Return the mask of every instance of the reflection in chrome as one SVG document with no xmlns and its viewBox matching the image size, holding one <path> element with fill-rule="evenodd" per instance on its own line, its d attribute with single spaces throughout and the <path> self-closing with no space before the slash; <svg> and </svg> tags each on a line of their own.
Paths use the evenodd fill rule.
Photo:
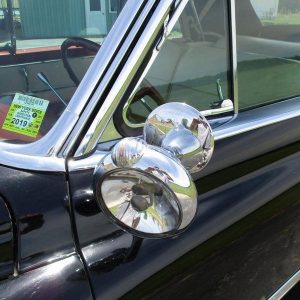
<svg viewBox="0 0 300 300">
<path fill-rule="evenodd" d="M 147 145 L 143 140 L 131 138 L 121 140 L 117 145 L 116 144 L 112 151 L 112 158 L 115 164 L 119 167 L 128 167 L 132 166 L 140 159 L 144 152 Z"/>
<path fill-rule="evenodd" d="M 111 154 L 108 154 L 100 163 L 96 170 L 96 184 L 95 188 L 97 200 L 103 211 L 107 213 L 114 221 L 118 220 L 117 224 L 128 231 L 128 227 L 135 229 L 135 233 L 139 236 L 146 237 L 156 237 L 159 232 L 159 237 L 173 235 L 178 230 L 185 228 L 192 220 L 196 212 L 197 206 L 197 192 L 194 184 L 189 174 L 181 164 L 179 160 L 168 151 L 158 147 L 148 145 L 142 140 L 138 138 L 125 138 L 115 146 Z M 146 217 L 138 223 L 142 222 L 143 226 L 136 227 L 135 222 L 140 214 Z M 137 156 L 136 149 L 142 149 L 142 152 Z M 147 218 L 149 211 L 156 214 L 151 213 L 152 218 Z M 126 209 L 124 217 L 120 212 Z"/>
<path fill-rule="evenodd" d="M 188 105 L 181 103 L 167 103 L 154 110 L 148 117 L 144 127 L 144 140 L 151 145 L 160 146 L 172 152 L 178 157 L 185 168 L 191 173 L 197 172 L 205 167 L 212 157 L 214 146 L 214 140 L 211 127 L 207 121 L 198 110 Z"/>
<path fill-rule="evenodd" d="M 181 218 L 181 213 L 179 205 L 171 190 L 162 184 L 158 179 L 140 171 L 131 169 L 123 170 L 116 169 L 105 178 L 101 186 L 101 193 L 107 207 L 111 214 L 118 220 L 129 227 L 145 233 L 155 234 L 156 233 L 160 234 L 173 231 L 179 228 Z"/>
<path fill-rule="evenodd" d="M 97 200 L 102 210 L 122 228 L 141 237 L 161 237 L 174 235 L 189 225 L 195 216 L 197 208 L 197 191 L 190 174 L 188 171 L 198 171 L 205 167 L 212 155 L 214 142 L 211 129 L 204 117 L 196 110 L 190 106 L 177 103 L 168 103 L 154 110 L 147 119 L 144 129 L 144 137 L 146 141 L 139 138 L 125 138 L 115 145 L 112 151 L 101 160 L 95 171 L 95 192 Z M 180 111 L 180 116 L 176 113 Z"/>
</svg>

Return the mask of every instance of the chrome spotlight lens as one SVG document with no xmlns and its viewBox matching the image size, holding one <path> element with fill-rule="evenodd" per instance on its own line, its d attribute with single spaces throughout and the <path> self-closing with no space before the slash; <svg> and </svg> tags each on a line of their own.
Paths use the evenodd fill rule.
<svg viewBox="0 0 300 300">
<path fill-rule="evenodd" d="M 166 185 L 157 178 L 144 172 L 134 169 L 114 169 L 104 175 L 97 192 L 101 195 L 96 199 L 101 199 L 100 204 L 101 208 L 121 227 L 127 226 L 126 230 L 133 231 L 138 236 L 157 237 L 174 233 L 180 226 L 182 218 L 182 212 L 176 196 Z"/>
</svg>

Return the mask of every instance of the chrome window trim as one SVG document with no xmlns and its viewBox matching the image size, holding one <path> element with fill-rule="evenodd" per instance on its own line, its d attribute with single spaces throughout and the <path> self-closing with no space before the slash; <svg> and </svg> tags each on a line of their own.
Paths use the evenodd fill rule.
<svg viewBox="0 0 300 300">
<path fill-rule="evenodd" d="M 234 136 L 264 127 L 278 123 L 295 118 L 300 116 L 300 96 L 294 98 L 272 104 L 268 104 L 261 107 L 241 112 L 229 122 L 217 128 L 215 132 L 214 132 L 216 140 L 219 140 Z"/>
<path fill-rule="evenodd" d="M 84 137 L 76 151 L 75 156 L 77 159 L 81 156 L 85 156 L 95 148 L 114 112 L 119 103 L 120 99 L 115 99 L 116 95 L 109 99 L 110 95 L 105 100 L 105 101 L 99 112 Z M 229 37 L 229 57 L 231 73 L 231 82 L 234 106 L 234 114 L 238 114 L 238 80 L 237 75 L 236 32 L 235 9 L 235 0 L 230 0 L 228 17 Z M 142 80 L 157 56 L 162 45 L 168 35 L 171 31 L 181 14 L 188 1 L 188 0 L 176 1 L 176 8 L 174 13 L 170 19 L 165 21 L 164 33 L 161 40 L 153 51 L 150 59 L 137 85 L 129 98 L 131 98 L 139 84 Z M 132 68 L 132 63 L 129 58 L 128 62 L 122 72 L 127 72 L 126 68 L 128 66 Z M 116 83 L 112 89 L 125 91 L 125 87 L 118 87 Z M 82 123 L 85 123 L 92 108 L 89 108 L 86 115 L 83 119 Z M 93 100 L 97 101 L 101 95 L 101 93 L 96 93 Z M 157 21 L 158 16 L 149 22 L 149 26 L 153 22 Z M 173 4 L 171 2 L 163 1 L 166 6 Z M 66 152 L 70 152 L 71 145 L 70 145 Z M 82 125 L 78 124 L 79 129 L 83 127 Z M 144 47 L 143 51 L 148 50 Z M 141 40 L 139 44 L 142 44 Z M 209 114 L 212 114 L 210 110 Z M 137 125 L 132 127 L 138 127 Z M 222 109 L 221 113 L 223 113 Z"/>
<path fill-rule="evenodd" d="M 79 149 L 74 156 L 78 156 L 85 154 L 84 150 L 90 142 L 90 139 L 95 139 L 95 130 L 97 126 L 97 122 L 104 123 L 104 129 L 109 121 L 106 113 L 112 109 L 112 104 L 116 101 L 112 95 L 112 94 L 120 91 L 121 87 L 119 81 L 112 82 L 113 77 L 117 75 L 116 72 L 130 48 L 146 18 L 156 2 L 156 0 L 148 0 L 143 10 L 139 16 L 130 32 L 129 32 L 120 49 L 113 61 L 111 61 L 109 69 L 103 77 L 100 83 L 77 124 L 69 138 L 66 144 L 67 144 L 61 155 L 65 157 L 71 152 L 76 142 L 81 134 L 84 127 L 89 120 L 91 115 L 95 110 L 95 108 L 99 102 L 103 97 L 104 92 L 109 84 L 113 85 L 109 92 L 108 96 L 104 100 L 102 105 L 97 115 L 92 122 L 92 124 L 88 130 L 88 132 L 84 134 L 84 137 L 80 143 Z M 126 70 L 132 70 L 132 62 L 129 58 L 126 64 Z M 123 67 L 120 77 L 124 77 L 125 72 Z M 133 3 L 133 1 L 129 1 L 126 3 Z M 104 121 L 102 114 L 106 117 Z M 140 51 L 144 49 L 139 48 Z"/>
<path fill-rule="evenodd" d="M 238 72 L 237 51 L 237 41 L 236 20 L 236 10 L 235 1 L 237 0 L 230 0 L 229 3 L 229 36 L 230 42 L 229 40 L 230 45 L 229 46 L 230 58 L 231 80 L 232 97 L 234 106 L 234 113 L 238 115 L 239 105 L 239 101 L 238 80 Z"/>
<path fill-rule="evenodd" d="M 139 38 L 138 42 L 134 44 L 129 57 L 117 78 L 113 83 L 113 85 L 103 103 L 87 132 L 81 142 L 75 154 L 75 157 L 85 156 L 94 150 L 105 129 L 117 107 L 125 91 L 131 82 L 136 72 L 142 63 L 151 46 L 162 27 L 169 13 L 174 0 L 166 0 L 162 1 L 149 1 L 146 10 L 150 10 L 156 5 L 150 20 L 147 24 L 143 32 L 139 34 L 138 38 Z M 90 105 L 86 111 L 86 115 L 82 119 L 82 123 L 86 122 L 102 94 L 108 82 L 102 81 L 96 94 L 97 94 L 93 102 L 94 105 Z M 133 30 L 132 35 L 136 36 L 139 32 L 140 28 L 137 23 Z M 187 0 L 183 0 L 178 6 L 176 10 L 182 6 L 182 3 L 187 2 Z M 79 121 L 77 132 L 82 128 Z M 70 147 L 66 150 L 69 151 Z"/>
<path fill-rule="evenodd" d="M 299 270 L 285 283 L 271 296 L 267 299 L 270 300 L 279 300 L 283 298 L 300 280 L 300 270 Z"/>
<path fill-rule="evenodd" d="M 232 113 L 234 110 L 233 104 L 232 106 L 228 106 L 217 108 L 204 110 L 200 113 L 205 117 L 219 115 L 226 113 Z M 125 103 L 122 114 L 124 123 L 128 126 L 132 128 L 142 128 L 144 125 L 144 123 L 133 123 L 128 120 L 127 115 L 128 110 L 133 99 L 131 96 L 128 101 Z M 226 101 L 228 100 L 232 102 L 230 99 L 225 99 L 222 101 Z M 141 101 L 143 101 L 142 98 Z"/>
<path fill-rule="evenodd" d="M 238 83 L 237 60 L 236 28 L 235 7 L 235 0 L 231 0 L 227 2 L 228 6 L 228 18 L 229 44 L 229 51 L 230 73 L 231 75 L 230 82 L 232 93 L 232 98 L 227 100 L 233 99 L 233 109 L 228 107 L 217 109 L 209 109 L 201 112 L 203 116 L 212 116 L 225 113 L 233 112 L 235 115 L 238 114 Z M 145 77 L 159 52 L 158 50 L 157 52 L 153 54 L 138 83 L 126 102 L 124 106 L 122 114 L 124 123 L 129 127 L 134 128 L 139 128 L 143 127 L 144 123 L 133 123 L 128 120 L 127 116 L 127 112 L 132 101 L 133 97 L 143 78 Z M 165 32 L 163 41 L 156 47 L 159 51 L 165 39 L 172 30 L 173 27 L 178 20 L 185 6 L 189 1 L 185 1 L 181 6 L 180 9 L 176 9 L 176 11 L 171 20 L 170 19 L 165 28 Z M 214 0 L 207 9 L 209 10 L 214 3 Z M 193 2 L 192 1 L 193 9 L 196 9 Z"/>
<path fill-rule="evenodd" d="M 73 96 L 66 109 L 56 123 L 46 135 L 41 139 L 35 142 L 27 144 L 14 144 L 3 141 L 0 144 L 0 164 L 21 169 L 53 172 L 51 171 L 66 172 L 65 158 L 58 157 L 58 155 L 76 124 L 81 114 L 89 100 L 99 81 L 103 77 L 107 70 L 128 29 L 133 23 L 142 6 L 146 2 L 142 0 L 136 0 L 134 1 L 129 1 L 122 11 L 119 17 L 111 30 L 93 61 L 91 65 Z"/>
</svg>

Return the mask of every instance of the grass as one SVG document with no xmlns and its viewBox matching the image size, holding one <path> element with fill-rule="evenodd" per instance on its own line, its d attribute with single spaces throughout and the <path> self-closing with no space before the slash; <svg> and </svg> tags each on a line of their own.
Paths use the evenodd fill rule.
<svg viewBox="0 0 300 300">
<path fill-rule="evenodd" d="M 275 17 L 265 17 L 261 19 L 261 22 L 265 25 L 300 25 L 300 13 L 296 13 L 292 14 L 291 13 L 289 14 L 279 14 Z"/>
<path fill-rule="evenodd" d="M 121 138 L 120 134 L 117 131 L 112 120 L 111 120 L 108 125 L 102 136 L 100 140 L 100 143 L 113 140 L 120 138 Z"/>
<path fill-rule="evenodd" d="M 240 108 L 243 109 L 275 101 L 281 99 L 285 99 L 290 97 L 299 95 L 300 93 L 299 85 L 300 79 L 300 63 L 295 61 L 291 61 L 278 58 L 267 58 L 263 60 L 262 59 L 240 62 L 238 66 L 239 76 L 239 86 Z"/>
</svg>

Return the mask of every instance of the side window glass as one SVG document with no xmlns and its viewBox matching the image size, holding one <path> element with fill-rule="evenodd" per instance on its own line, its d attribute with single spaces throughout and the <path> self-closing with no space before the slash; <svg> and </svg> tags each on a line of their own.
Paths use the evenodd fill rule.
<svg viewBox="0 0 300 300">
<path fill-rule="evenodd" d="M 289 0 L 238 0 L 236 4 L 238 65 L 239 99 L 239 105 L 241 109 L 245 109 L 262 105 L 300 95 L 299 83 L 300 79 L 300 66 L 299 62 L 300 52 L 300 2 Z"/>
<path fill-rule="evenodd" d="M 227 1 L 223 0 L 217 1 L 204 0 L 206 1 L 190 1 L 186 7 L 180 19 L 169 36 L 134 97 L 127 104 L 124 108 L 123 117 L 129 126 L 135 126 L 144 122 L 149 113 L 155 108 L 160 105 L 169 102 L 181 102 L 186 103 L 200 110 L 206 110 L 220 107 L 223 100 L 231 98 L 230 83 L 230 69 L 228 43 L 228 28 Z"/>
<path fill-rule="evenodd" d="M 35 141 L 41 138 L 51 129 L 65 109 L 105 38 L 117 17 L 117 7 L 115 1 L 111 1 L 111 7 L 114 11 L 110 11 L 106 0 L 21 0 L 1 0 L 0 6 L 0 141 L 7 141 L 11 143 L 27 143 Z"/>
</svg>

